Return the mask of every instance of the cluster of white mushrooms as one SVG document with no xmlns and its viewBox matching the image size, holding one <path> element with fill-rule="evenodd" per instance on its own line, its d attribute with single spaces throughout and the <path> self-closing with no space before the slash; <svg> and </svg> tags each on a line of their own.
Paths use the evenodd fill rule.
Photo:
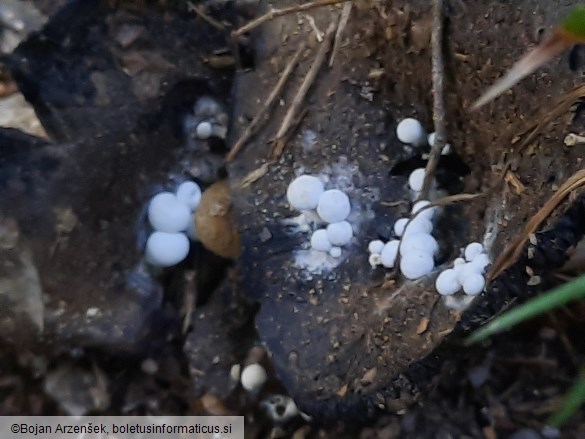
<svg viewBox="0 0 585 439">
<path fill-rule="evenodd" d="M 432 235 L 437 207 L 429 207 L 430 201 L 420 200 L 413 204 L 410 218 L 401 218 L 396 221 L 393 227 L 395 238 L 385 243 L 380 240 L 371 241 L 368 246 L 370 264 L 373 268 L 380 266 L 393 269 L 400 254 L 399 269 L 403 276 L 411 281 L 430 274 L 435 268 L 435 258 L 439 250 L 438 242 Z M 445 296 L 453 295 L 461 290 L 468 296 L 480 295 L 485 286 L 484 272 L 490 261 L 482 244 L 474 241 L 464 249 L 462 257 L 456 259 L 452 267 L 441 272 L 436 279 L 435 285 L 438 293 Z M 435 140 L 435 133 L 427 134 L 419 121 L 413 118 L 406 118 L 397 125 L 396 135 L 400 141 L 416 146 L 422 146 L 426 141 L 431 147 Z M 422 189 L 425 176 L 425 168 L 417 168 L 409 175 L 408 182 L 409 187 L 417 196 Z M 451 153 L 451 146 L 446 144 L 442 151 L 443 155 Z"/>
<path fill-rule="evenodd" d="M 333 189 L 325 190 L 324 184 L 319 178 L 309 175 L 301 175 L 293 180 L 289 185 L 287 191 L 287 198 L 291 207 L 299 211 L 309 221 L 321 226 L 312 233 L 310 240 L 311 248 L 320 252 L 327 253 L 334 258 L 339 258 L 342 254 L 342 248 L 351 242 L 353 235 L 353 227 L 347 220 L 351 210 L 351 205 L 348 195 L 339 189 Z"/>
<path fill-rule="evenodd" d="M 187 257 L 190 247 L 190 239 L 195 241 L 196 237 L 193 214 L 199 205 L 201 198 L 201 189 L 198 184 L 192 181 L 187 181 L 179 185 L 175 193 L 165 191 L 157 194 L 151 199 L 148 208 L 148 219 L 153 231 L 147 240 L 145 254 L 147 262 L 156 267 L 169 267 L 178 264 Z"/>
<path fill-rule="evenodd" d="M 437 207 L 424 208 L 430 205 L 430 201 L 422 200 L 414 204 L 411 213 L 412 217 L 398 219 L 393 226 L 395 238 L 385 243 L 380 240 L 371 241 L 368 246 L 370 254 L 369 262 L 374 267 L 381 265 L 387 268 L 394 268 L 398 254 L 400 254 L 400 272 L 408 279 L 413 280 L 429 274 L 434 269 L 435 263 L 434 258 L 440 249 L 436 239 L 432 236 L 433 222 Z"/>
</svg>

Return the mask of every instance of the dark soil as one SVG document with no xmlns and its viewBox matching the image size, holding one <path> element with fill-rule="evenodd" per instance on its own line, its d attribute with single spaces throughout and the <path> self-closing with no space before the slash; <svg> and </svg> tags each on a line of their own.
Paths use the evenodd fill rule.
<svg viewBox="0 0 585 439">
<path fill-rule="evenodd" d="M 503 274 L 463 314 L 447 309 L 430 282 L 406 283 L 397 275 L 370 269 L 366 249 L 368 240 L 388 237 L 393 221 L 409 211 L 406 181 L 410 170 L 422 166 L 425 148 L 406 147 L 395 138 L 396 121 L 414 115 L 432 132 L 430 5 L 422 1 L 355 4 L 333 65 L 322 68 L 304 103 L 305 115 L 294 128 L 281 156 L 271 161 L 271 141 L 318 48 L 307 14 L 293 14 L 268 22 L 238 44 L 188 10 L 184 3 L 112 1 L 38 2 L 53 17 L 41 33 L 33 35 L 5 60 L 22 93 L 32 103 L 51 139 L 41 140 L 7 129 L 0 130 L 0 297 L 10 305 L 1 315 L 0 414 L 63 414 L 73 403 L 97 414 L 254 414 L 246 437 L 336 437 L 387 438 L 510 437 L 524 429 L 542 433 L 547 417 L 558 408 L 585 357 L 583 304 L 536 319 L 480 346 L 463 347 L 462 337 L 498 313 L 561 282 L 556 274 L 585 232 L 585 200 L 575 192 L 552 216 L 511 269 Z M 541 118 L 555 109 L 557 98 L 575 87 L 582 78 L 579 51 L 555 60 L 478 113 L 469 113 L 469 105 L 576 2 L 524 0 L 513 3 L 446 1 L 445 71 L 448 140 L 455 153 L 442 158 L 436 179 L 445 193 L 481 193 L 485 196 L 447 207 L 438 225 L 442 263 L 452 260 L 463 245 L 492 232 L 491 257 L 497 257 L 552 194 L 582 163 L 585 147 L 563 145 L 566 133 L 585 133 L 583 114 L 578 104 L 528 137 Z M 140 268 L 145 236 L 144 207 L 152 194 L 193 176 L 194 168 L 221 161 L 227 147 L 223 142 L 190 149 L 181 125 L 197 98 L 209 94 L 231 110 L 232 126 L 226 144 L 232 145 L 259 110 L 301 41 L 308 44 L 281 100 L 258 134 L 231 163 L 208 180 L 196 178 L 203 186 L 228 175 L 244 254 L 233 264 L 195 245 L 187 261 L 172 270 L 156 273 Z M 282 224 L 295 214 L 287 207 L 285 189 L 298 170 L 330 174 L 333 184 L 348 187 L 359 226 L 358 240 L 346 252 L 342 263 L 330 273 L 311 275 L 295 266 L 293 254 L 307 238 Z M 313 420 L 308 426 L 300 419 L 274 430 L 257 403 L 268 395 L 288 393 Z M 259 396 L 251 397 L 230 379 L 231 366 L 259 360 L 269 370 L 270 380 Z M 209 14 L 234 28 L 250 19 L 250 5 L 203 3 Z M 342 8 L 334 6 L 309 11 L 323 32 Z M 585 419 L 581 412 L 566 425 L 562 437 L 585 437 Z M 226 53 L 249 68 L 215 68 L 209 59 Z M 265 164 L 267 172 L 246 187 L 242 179 Z M 527 286 L 532 275 L 541 276 L 541 283 Z M 68 399 L 69 389 L 78 389 L 78 398 Z"/>
</svg>

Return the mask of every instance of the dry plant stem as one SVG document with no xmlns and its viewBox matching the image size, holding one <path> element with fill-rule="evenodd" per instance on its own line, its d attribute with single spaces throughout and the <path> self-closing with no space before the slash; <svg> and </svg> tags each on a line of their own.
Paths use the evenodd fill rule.
<svg viewBox="0 0 585 439">
<path fill-rule="evenodd" d="M 266 100 L 264 105 L 251 122 L 233 146 L 226 158 L 226 162 L 231 162 L 234 158 L 247 142 L 257 131 L 259 125 L 264 118 L 266 114 L 272 107 L 276 100 L 280 95 L 289 78 L 296 66 L 301 53 L 305 47 L 305 43 L 303 42 L 295 53 L 293 57 L 287 65 L 277 83 Z"/>
<path fill-rule="evenodd" d="M 332 67 L 334 62 L 335 57 L 340 45 L 344 30 L 346 26 L 350 16 L 353 4 L 350 0 L 344 4 L 344 6 L 340 18 L 338 26 L 336 33 L 332 51 L 329 62 L 329 67 Z"/>
<path fill-rule="evenodd" d="M 283 16 L 291 13 L 307 11 L 316 8 L 345 2 L 347 0 L 318 0 L 311 2 L 302 4 L 280 9 L 273 9 L 267 13 L 255 19 L 243 26 L 233 32 L 232 36 L 236 38 L 275 18 Z"/>
<path fill-rule="evenodd" d="M 300 109 L 308 91 L 314 82 L 321 68 L 331 44 L 332 37 L 336 29 L 336 23 L 331 23 L 328 28 L 325 35 L 324 40 L 315 57 L 315 59 L 303 81 L 296 94 L 288 110 L 276 135 L 274 141 L 278 142 L 283 138 L 290 128 L 299 113 Z"/>
<path fill-rule="evenodd" d="M 538 228 L 550 215 L 567 196 L 574 190 L 585 185 L 585 170 L 579 170 L 568 179 L 530 220 L 523 231 L 501 255 L 496 261 L 488 274 L 487 279 L 489 281 L 493 280 L 512 265 L 518 258 L 526 242 L 531 234 L 535 233 Z"/>
<path fill-rule="evenodd" d="M 441 154 L 446 141 L 445 111 L 444 88 L 444 66 L 442 50 L 443 50 L 443 0 L 433 0 L 433 7 L 432 48 L 432 71 L 433 93 L 433 120 L 436 133 L 434 143 L 431 147 L 429 158 L 425 171 L 425 177 L 419 199 L 428 199 L 430 189 Z"/>
<path fill-rule="evenodd" d="M 226 27 L 221 23 L 208 15 L 204 12 L 200 6 L 196 5 L 195 6 L 192 2 L 188 2 L 188 10 L 194 12 L 202 19 L 213 27 L 221 31 L 225 31 Z"/>
</svg>

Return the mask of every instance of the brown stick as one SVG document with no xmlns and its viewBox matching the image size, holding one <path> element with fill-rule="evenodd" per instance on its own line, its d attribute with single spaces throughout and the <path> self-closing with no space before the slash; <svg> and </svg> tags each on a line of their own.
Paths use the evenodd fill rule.
<svg viewBox="0 0 585 439">
<path fill-rule="evenodd" d="M 445 111 L 444 92 L 444 65 L 442 53 L 443 47 L 443 0 L 434 0 L 433 5 L 432 51 L 432 71 L 433 93 L 433 119 L 435 130 L 435 138 L 434 143 L 431 147 L 429 158 L 425 171 L 425 177 L 419 199 L 427 199 L 439 160 L 446 141 Z"/>
<path fill-rule="evenodd" d="M 308 91 L 314 82 L 317 75 L 321 68 L 331 44 L 332 37 L 337 27 L 335 23 L 331 23 L 328 28 L 325 35 L 324 40 L 315 57 L 315 59 L 297 92 L 287 112 L 275 137 L 274 141 L 278 142 L 283 138 L 290 128 L 297 116 Z"/>
<path fill-rule="evenodd" d="M 221 31 L 225 31 L 226 27 L 221 23 L 208 15 L 202 10 L 200 6 L 195 5 L 191 2 L 187 2 L 188 10 L 194 12 L 201 18 L 206 22 L 217 29 Z"/>
<path fill-rule="evenodd" d="M 341 43 L 341 39 L 343 35 L 343 32 L 346 26 L 351 13 L 351 11 L 353 4 L 350 0 L 344 4 L 344 5 L 339 22 L 338 28 L 336 33 L 332 51 L 329 62 L 329 67 L 332 67 L 337 52 Z"/>
<path fill-rule="evenodd" d="M 258 126 L 264 118 L 266 114 L 272 107 L 284 87 L 297 64 L 299 58 L 306 45 L 305 45 L 304 41 L 297 50 L 292 58 L 285 68 L 279 80 L 271 92 L 264 105 L 254 118 L 240 137 L 235 143 L 226 158 L 226 162 L 231 162 L 234 158 L 252 136 L 256 134 Z"/>
<path fill-rule="evenodd" d="M 348 0 L 317 0 L 312 2 L 302 4 L 280 9 L 273 9 L 267 13 L 255 19 L 236 30 L 232 33 L 232 37 L 236 38 L 275 18 L 296 12 L 301 12 L 320 7 L 341 3 Z"/>
</svg>

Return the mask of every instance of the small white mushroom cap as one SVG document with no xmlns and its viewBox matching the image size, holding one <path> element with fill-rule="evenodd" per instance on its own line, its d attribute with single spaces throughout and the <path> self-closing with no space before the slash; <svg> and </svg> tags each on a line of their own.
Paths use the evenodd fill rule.
<svg viewBox="0 0 585 439">
<path fill-rule="evenodd" d="M 380 265 L 382 265 L 381 256 L 380 254 L 376 253 L 372 253 L 369 257 L 368 261 L 372 268 L 374 268 Z"/>
<path fill-rule="evenodd" d="M 383 241 L 379 240 L 372 240 L 368 245 L 368 251 L 372 254 L 376 253 L 380 255 L 385 245 Z"/>
<path fill-rule="evenodd" d="M 457 276 L 458 282 L 463 286 L 466 280 L 466 279 L 473 275 L 478 274 L 482 275 L 483 269 L 480 264 L 475 264 L 472 262 L 468 262 L 458 267 L 462 267 L 457 269 Z"/>
<path fill-rule="evenodd" d="M 480 268 L 481 268 L 482 272 L 482 274 L 485 269 L 490 263 L 489 257 L 485 253 L 481 253 L 477 255 L 476 255 L 471 262 Z"/>
<path fill-rule="evenodd" d="M 249 365 L 244 368 L 241 374 L 241 383 L 243 388 L 248 391 L 254 393 L 258 392 L 267 380 L 267 374 L 264 368 L 259 364 L 255 363 Z"/>
<path fill-rule="evenodd" d="M 394 232 L 397 237 L 401 237 L 403 234 L 407 223 L 408 223 L 409 219 L 407 218 L 399 218 L 394 224 L 393 228 Z"/>
<path fill-rule="evenodd" d="M 196 134 L 198 138 L 203 140 L 207 139 L 212 135 L 213 131 L 213 127 L 211 123 L 207 121 L 203 121 L 198 124 L 196 128 Z"/>
<path fill-rule="evenodd" d="M 340 221 L 342 222 L 333 223 L 329 224 L 326 229 L 328 238 L 332 245 L 337 246 L 344 246 L 350 243 L 353 236 L 353 231 L 352 227 L 350 223 L 346 221 Z"/>
<path fill-rule="evenodd" d="M 407 225 L 405 229 L 402 234 L 402 237 L 405 238 L 413 234 L 420 233 L 431 234 L 433 230 L 433 223 L 426 218 L 421 216 L 417 216 L 410 221 Z"/>
<path fill-rule="evenodd" d="M 192 181 L 187 181 L 180 184 L 177 189 L 176 194 L 177 199 L 181 202 L 187 205 L 191 210 L 191 211 L 195 211 L 199 205 L 202 195 L 200 186 L 196 183 Z"/>
<path fill-rule="evenodd" d="M 408 181 L 409 186 L 412 190 L 419 193 L 422 189 L 425 176 L 425 168 L 416 168 L 410 175 Z"/>
<path fill-rule="evenodd" d="M 330 256 L 334 258 L 338 258 L 341 257 L 342 253 L 342 249 L 340 247 L 336 246 L 332 246 L 330 250 L 329 251 Z"/>
<path fill-rule="evenodd" d="M 313 249 L 319 251 L 325 252 L 329 252 L 332 246 L 328 238 L 326 229 L 319 229 L 312 233 L 310 242 Z"/>
<path fill-rule="evenodd" d="M 464 265 L 466 262 L 464 258 L 459 257 L 455 259 L 453 264 L 454 266 L 454 267 L 462 265 Z"/>
<path fill-rule="evenodd" d="M 163 192 L 154 196 L 151 201 L 148 208 L 148 218 L 150 223 L 155 230 L 163 232 L 174 233 L 183 231 L 187 229 L 191 220 L 191 211 L 185 204 L 179 201 L 175 194 L 168 192 Z"/>
<path fill-rule="evenodd" d="M 419 145 L 423 144 L 426 140 L 426 134 L 424 129 L 421 124 L 417 119 L 411 118 L 407 118 L 400 121 L 397 126 L 396 131 L 397 137 L 401 142 L 415 145 Z"/>
<path fill-rule="evenodd" d="M 480 294 L 483 290 L 485 286 L 485 281 L 484 277 L 480 274 L 472 274 L 466 278 L 463 284 L 463 289 L 466 295 L 474 296 Z"/>
<path fill-rule="evenodd" d="M 400 247 L 400 255 L 404 257 L 413 252 L 422 252 L 428 254 L 431 258 L 439 251 L 439 246 L 436 240 L 432 235 L 425 233 L 415 233 L 404 238 Z"/>
<path fill-rule="evenodd" d="M 437 208 L 435 207 L 429 207 L 418 214 L 415 218 L 425 218 L 432 221 L 435 215 Z M 414 203 L 411 212 L 413 215 L 417 213 L 422 209 L 431 204 L 429 200 L 421 200 Z"/>
<path fill-rule="evenodd" d="M 157 231 L 151 234 L 147 241 L 145 255 L 148 262 L 154 266 L 163 267 L 169 267 L 177 264 L 186 258 L 189 252 L 190 245 L 187 236 L 182 233 L 169 233 Z"/>
<path fill-rule="evenodd" d="M 401 241 L 396 240 L 392 240 L 385 244 L 383 249 L 380 255 L 382 266 L 389 268 L 393 268 L 395 264 L 398 252 L 398 248 Z"/>
<path fill-rule="evenodd" d="M 324 191 L 318 201 L 317 211 L 322 220 L 329 223 L 335 223 L 343 221 L 348 217 L 351 209 L 349 198 L 345 193 L 336 189 Z"/>
<path fill-rule="evenodd" d="M 434 132 L 433 132 L 429 134 L 427 138 L 428 145 L 431 147 L 435 144 L 434 143 L 436 137 L 436 133 Z"/>
<path fill-rule="evenodd" d="M 415 280 L 430 273 L 434 267 L 434 262 L 432 257 L 430 254 L 418 251 L 414 251 L 402 256 L 400 263 L 400 270 L 405 277 L 410 280 Z"/>
<path fill-rule="evenodd" d="M 457 280 L 457 272 L 453 269 L 447 269 L 440 273 L 436 280 L 435 284 L 437 292 L 441 295 L 445 296 L 454 294 L 461 289 L 461 284 Z"/>
<path fill-rule="evenodd" d="M 465 258 L 468 262 L 472 261 L 475 257 L 484 252 L 484 249 L 482 244 L 478 242 L 472 242 L 465 247 L 464 254 Z"/>
<path fill-rule="evenodd" d="M 287 189 L 287 198 L 289 203 L 294 209 L 301 210 L 311 210 L 316 208 L 321 197 L 324 191 L 324 184 L 316 177 L 308 175 L 303 175 L 294 179 L 289 185 Z"/>
</svg>

